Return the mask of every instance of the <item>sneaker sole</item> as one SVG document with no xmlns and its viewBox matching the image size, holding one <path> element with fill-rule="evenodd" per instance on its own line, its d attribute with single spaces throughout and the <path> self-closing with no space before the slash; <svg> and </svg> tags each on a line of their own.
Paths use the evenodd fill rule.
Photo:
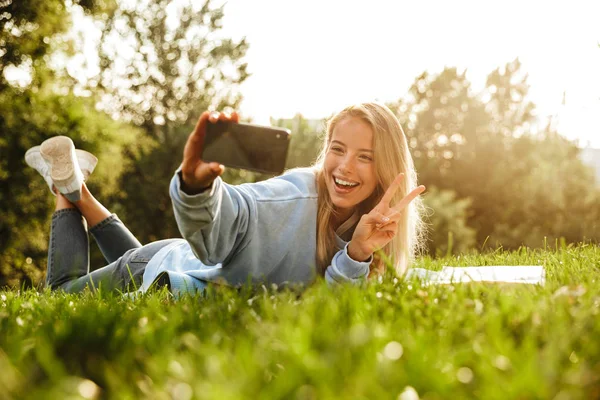
<svg viewBox="0 0 600 400">
<path fill-rule="evenodd" d="M 70 138 L 63 136 L 58 136 L 49 139 L 43 142 L 40 148 L 40 152 L 43 158 L 47 161 L 50 166 L 50 176 L 54 184 L 62 194 L 80 190 L 82 179 L 78 179 L 76 168 L 79 169 L 76 158 L 74 144 Z"/>
<path fill-rule="evenodd" d="M 78 149 L 75 149 L 77 159 L 85 180 L 93 173 L 98 162 L 98 159 L 92 154 L 86 151 Z M 33 161 L 40 155 L 40 146 L 36 146 L 29 149 L 25 154 L 25 161 L 28 166 L 37 170 L 42 176 L 46 174 L 49 168 L 45 165 L 39 165 Z"/>
<path fill-rule="evenodd" d="M 72 152 L 74 148 L 73 142 L 68 137 L 58 137 L 50 138 L 42 143 L 40 150 L 42 157 L 49 163 L 51 171 L 51 177 L 55 183 L 64 183 L 74 176 L 74 169 L 73 156 Z"/>
</svg>

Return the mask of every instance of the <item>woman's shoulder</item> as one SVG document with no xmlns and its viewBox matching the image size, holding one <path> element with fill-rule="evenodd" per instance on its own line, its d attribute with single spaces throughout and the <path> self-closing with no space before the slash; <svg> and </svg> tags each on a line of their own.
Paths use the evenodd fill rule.
<svg viewBox="0 0 600 400">
<path fill-rule="evenodd" d="M 297 200 L 317 198 L 316 173 L 314 168 L 297 168 L 287 171 L 282 175 L 257 183 L 240 185 L 244 188 L 253 192 L 258 201 L 274 201 Z"/>
<path fill-rule="evenodd" d="M 311 167 L 304 168 L 295 168 L 287 171 L 282 175 L 277 177 L 276 179 L 281 179 L 289 182 L 299 187 L 304 187 L 308 189 L 316 188 L 316 169 Z"/>
</svg>

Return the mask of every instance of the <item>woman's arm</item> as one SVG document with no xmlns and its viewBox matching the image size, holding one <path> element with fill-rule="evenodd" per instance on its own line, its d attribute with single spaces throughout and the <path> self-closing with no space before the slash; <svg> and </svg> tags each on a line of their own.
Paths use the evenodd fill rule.
<svg viewBox="0 0 600 400">
<path fill-rule="evenodd" d="M 214 265 L 220 263 L 226 263 L 239 249 L 243 248 L 249 239 L 247 233 L 255 226 L 256 214 L 256 201 L 251 192 L 226 184 L 219 178 L 215 179 L 210 187 L 199 194 L 189 195 L 182 189 L 182 180 L 178 172 L 171 181 L 170 190 L 176 221 L 181 234 L 188 242 L 197 258 L 207 265 Z"/>
<path fill-rule="evenodd" d="M 346 282 L 357 284 L 364 281 L 367 277 L 369 273 L 369 267 L 374 258 L 371 255 L 366 261 L 355 261 L 348 253 L 348 244 L 343 249 L 337 252 L 334 256 L 331 263 L 327 268 L 325 272 L 325 279 L 329 285 L 334 285 Z"/>
<path fill-rule="evenodd" d="M 249 217 L 255 204 L 253 197 L 247 193 L 225 184 L 219 177 L 224 172 L 224 167 L 214 162 L 208 163 L 199 158 L 202 153 L 207 124 L 219 121 L 238 122 L 237 113 L 228 114 L 203 112 L 193 131 L 189 136 L 185 146 L 181 166 L 171 181 L 170 191 L 176 219 L 181 234 L 189 243 L 196 256 L 205 264 L 212 265 L 226 262 L 244 242 L 249 225 Z"/>
</svg>

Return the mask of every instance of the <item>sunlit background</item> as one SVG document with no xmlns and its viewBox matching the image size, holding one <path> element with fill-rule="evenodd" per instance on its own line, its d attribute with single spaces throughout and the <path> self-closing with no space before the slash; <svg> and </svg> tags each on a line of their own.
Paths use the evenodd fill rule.
<svg viewBox="0 0 600 400">
<path fill-rule="evenodd" d="M 369 1 L 317 0 L 231 0 L 224 3 L 223 35 L 237 39 L 246 37 L 250 45 L 246 57 L 251 75 L 240 87 L 243 98 L 240 109 L 243 114 L 258 123 L 268 124 L 271 118 L 289 118 L 299 113 L 308 118 L 323 118 L 351 103 L 371 100 L 394 101 L 405 94 L 415 77 L 425 70 L 439 73 L 446 65 L 465 70 L 475 92 L 484 86 L 486 76 L 494 69 L 517 58 L 522 64 L 530 86 L 529 99 L 538 106 L 537 115 L 542 124 L 551 118 L 564 136 L 577 142 L 580 147 L 600 147 L 600 2 L 596 1 L 433 1 L 408 1 L 374 0 Z M 85 50 L 69 62 L 72 75 L 84 77 L 97 73 L 94 47 L 100 33 L 80 9 L 74 11 L 75 31 L 84 32 Z M 23 71 L 9 71 L 14 80 L 24 75 Z"/>
<path fill-rule="evenodd" d="M 226 3 L 224 29 L 235 37 L 246 36 L 251 44 L 247 57 L 252 75 L 242 87 L 244 95 L 242 110 L 263 122 L 270 117 L 290 117 L 298 112 L 312 119 L 326 116 L 350 103 L 374 99 L 393 101 L 404 94 L 414 79 L 424 70 L 439 72 L 446 66 L 455 66 L 466 72 L 475 90 L 484 86 L 487 73 L 518 57 L 529 76 L 530 98 L 538 107 L 538 114 L 541 119 L 551 116 L 557 119 L 561 130 L 568 137 L 579 141 L 580 146 L 600 147 L 600 1 L 443 1 L 407 1 L 375 0 L 369 1 L 317 0 L 289 1 L 261 0 L 250 1 L 232 0 Z"/>
</svg>

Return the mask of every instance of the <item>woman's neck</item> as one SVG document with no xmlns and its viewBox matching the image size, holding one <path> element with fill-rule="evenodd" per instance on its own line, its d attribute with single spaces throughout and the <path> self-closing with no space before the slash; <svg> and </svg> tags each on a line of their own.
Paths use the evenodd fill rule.
<svg viewBox="0 0 600 400">
<path fill-rule="evenodd" d="M 353 212 L 342 215 L 335 215 L 332 224 L 335 232 L 339 236 L 344 240 L 349 241 L 353 233 L 355 227 L 359 219 L 358 215 L 355 210 L 351 211 Z"/>
<path fill-rule="evenodd" d="M 336 213 L 333 214 L 332 221 L 334 230 L 336 230 L 346 221 L 352 216 L 353 212 L 352 210 L 336 210 Z"/>
</svg>

